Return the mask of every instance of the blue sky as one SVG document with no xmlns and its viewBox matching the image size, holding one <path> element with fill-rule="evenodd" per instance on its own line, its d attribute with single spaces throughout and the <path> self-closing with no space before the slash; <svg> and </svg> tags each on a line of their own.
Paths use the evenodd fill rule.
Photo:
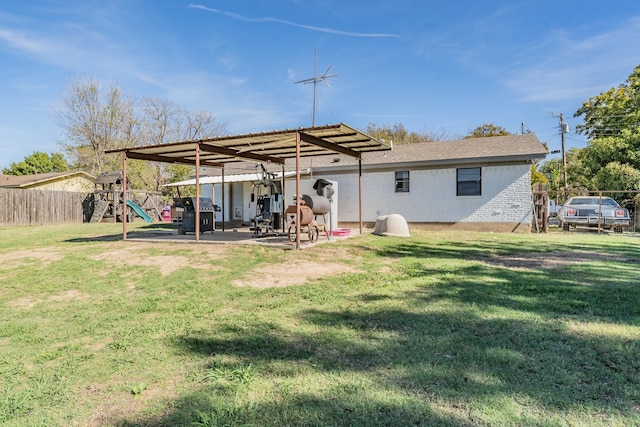
<svg viewBox="0 0 640 427">
<path fill-rule="evenodd" d="M 640 3 L 636 0 L 591 1 L 447 0 L 360 1 L 352 0 L 257 0 L 233 1 L 211 0 L 1 0 L 0 13 L 0 167 L 7 167 L 35 151 L 58 152 L 61 133 L 50 113 L 75 76 L 95 78 L 107 85 L 116 82 L 131 96 L 164 98 L 190 109 L 209 109 L 233 134 L 311 126 L 313 86 L 293 83 L 313 76 L 314 49 L 318 51 L 318 74 L 333 65 L 330 87 L 318 85 L 316 125 L 343 122 L 362 129 L 372 122 L 380 125 L 401 123 L 410 131 L 463 135 L 487 121 L 519 133 L 522 122 L 553 150 L 561 148 L 557 120 L 551 113 L 563 113 L 573 129 L 578 120 L 572 116 L 584 100 L 623 82 L 640 62 Z M 567 147 L 585 147 L 583 136 L 567 134 Z"/>
</svg>

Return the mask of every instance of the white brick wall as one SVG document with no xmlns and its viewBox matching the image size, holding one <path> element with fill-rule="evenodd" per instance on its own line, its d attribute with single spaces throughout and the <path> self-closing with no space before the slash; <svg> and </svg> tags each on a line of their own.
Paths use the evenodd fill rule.
<svg viewBox="0 0 640 427">
<path fill-rule="evenodd" d="M 482 167 L 482 196 L 456 197 L 456 169 L 410 170 L 410 193 L 395 193 L 394 188 L 395 176 L 394 171 L 380 172 L 364 172 L 363 177 L 363 221 L 375 221 L 378 216 L 394 213 L 402 214 L 408 222 L 425 222 L 448 223 L 465 222 L 522 223 L 529 224 L 531 220 L 531 210 L 530 165 L 494 166 Z M 337 174 L 322 176 L 339 182 L 339 221 L 350 222 L 358 222 L 358 176 L 354 174 Z"/>
</svg>

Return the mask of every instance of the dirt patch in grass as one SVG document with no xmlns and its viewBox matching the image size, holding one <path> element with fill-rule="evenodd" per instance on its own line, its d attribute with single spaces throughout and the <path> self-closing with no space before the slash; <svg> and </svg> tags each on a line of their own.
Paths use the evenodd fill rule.
<svg viewBox="0 0 640 427">
<path fill-rule="evenodd" d="M 237 286 L 247 286 L 255 288 L 285 287 L 295 285 L 301 285 L 309 281 L 324 277 L 333 276 L 358 271 L 351 266 L 335 263 L 319 263 L 314 261 L 304 260 L 295 260 L 285 263 L 287 264 L 263 265 L 255 268 L 248 272 L 245 279 L 237 280 L 232 283 Z"/>
<path fill-rule="evenodd" d="M 514 269 L 556 269 L 565 266 L 597 261 L 632 261 L 624 256 L 582 251 L 553 251 L 542 253 L 524 253 L 505 256 L 497 256 L 479 261 L 489 265 L 509 268 Z"/>
<path fill-rule="evenodd" d="M 60 294 L 52 295 L 46 298 L 39 298 L 27 297 L 18 299 L 13 301 L 8 304 L 11 306 L 17 308 L 32 308 L 38 304 L 45 302 L 60 301 L 79 300 L 91 298 L 89 294 L 81 292 L 78 290 L 69 290 Z"/>
<path fill-rule="evenodd" d="M 185 251 L 193 254 L 197 254 L 197 257 L 182 255 L 171 254 L 167 255 L 149 255 L 150 250 L 161 250 L 160 246 L 152 244 L 125 244 L 119 243 L 111 246 L 111 248 L 106 248 L 104 252 L 91 258 L 98 260 L 111 262 L 121 266 L 143 266 L 157 268 L 164 275 L 170 274 L 177 270 L 187 267 L 200 268 L 214 270 L 220 267 L 211 265 L 210 260 L 222 258 L 226 250 L 224 246 L 199 247 L 196 249 L 191 245 L 185 247 Z M 175 246 L 170 249 L 175 252 Z"/>
<path fill-rule="evenodd" d="M 165 384 L 149 384 L 137 396 L 128 391 L 134 383 L 129 384 L 91 385 L 86 386 L 87 398 L 93 399 L 97 396 L 106 396 L 99 399 L 103 402 L 95 410 L 90 419 L 82 423 L 83 426 L 92 427 L 111 425 L 119 425 L 125 423 L 134 425 L 153 425 L 160 424 L 163 414 L 156 415 L 157 419 L 145 419 L 141 414 L 152 405 L 160 401 L 170 401 L 176 398 L 175 386 L 176 380 Z M 114 388 L 120 388 L 121 392 L 116 395 L 107 391 Z"/>
<path fill-rule="evenodd" d="M 35 260 L 41 262 L 46 266 L 52 262 L 63 258 L 63 254 L 46 248 L 37 248 L 35 249 L 14 251 L 3 254 L 0 257 L 2 260 L 2 269 L 15 268 L 28 264 Z"/>
</svg>

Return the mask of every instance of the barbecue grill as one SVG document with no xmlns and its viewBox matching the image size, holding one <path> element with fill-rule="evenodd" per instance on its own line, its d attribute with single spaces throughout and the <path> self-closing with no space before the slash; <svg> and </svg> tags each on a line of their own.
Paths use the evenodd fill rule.
<svg viewBox="0 0 640 427">
<path fill-rule="evenodd" d="M 212 199 L 201 197 L 199 200 L 200 224 L 200 233 L 202 233 L 215 230 L 215 213 L 220 211 L 219 206 L 213 204 Z M 182 228 L 184 232 L 195 232 L 195 217 L 196 197 L 187 197 L 179 200 L 179 204 L 183 207 L 184 210 L 182 222 Z"/>
</svg>

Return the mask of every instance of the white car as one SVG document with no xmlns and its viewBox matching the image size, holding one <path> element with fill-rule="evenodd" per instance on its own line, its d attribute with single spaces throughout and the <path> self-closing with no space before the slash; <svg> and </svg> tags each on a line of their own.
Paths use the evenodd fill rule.
<svg viewBox="0 0 640 427">
<path fill-rule="evenodd" d="M 609 197 L 588 196 L 570 197 L 560 208 L 558 212 L 558 219 L 560 227 L 567 232 L 570 227 L 582 226 L 593 227 L 601 227 L 605 229 L 613 229 L 617 232 L 622 232 L 622 227 L 630 224 L 630 218 L 628 210 L 620 206 L 616 201 Z"/>
</svg>

